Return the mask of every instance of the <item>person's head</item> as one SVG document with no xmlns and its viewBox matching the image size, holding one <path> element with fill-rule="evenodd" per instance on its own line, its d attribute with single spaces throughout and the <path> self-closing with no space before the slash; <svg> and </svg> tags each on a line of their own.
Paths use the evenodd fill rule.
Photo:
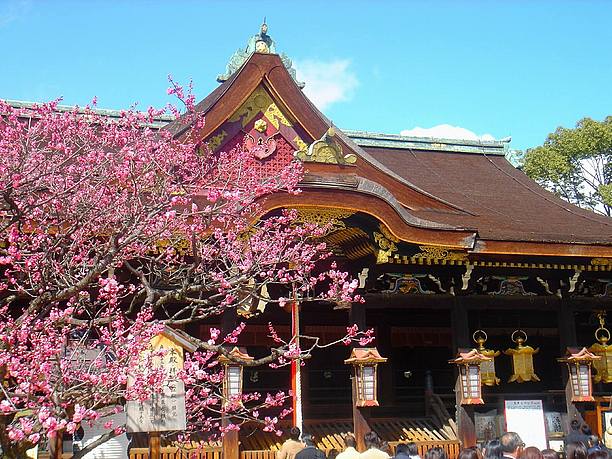
<svg viewBox="0 0 612 459">
<path fill-rule="evenodd" d="M 448 459 L 448 457 L 446 453 L 442 448 L 438 447 L 434 447 L 430 449 L 425 453 L 424 459 Z"/>
<path fill-rule="evenodd" d="M 354 435 L 350 433 L 349 433 L 344 436 L 344 441 L 347 448 L 350 447 L 356 448 L 356 439 Z"/>
<path fill-rule="evenodd" d="M 577 431 L 580 427 L 581 424 L 580 423 L 578 420 L 575 419 L 570 422 L 570 428 L 575 431 Z"/>
<path fill-rule="evenodd" d="M 488 441 L 484 448 L 484 459 L 501 459 L 503 455 L 503 451 L 501 442 L 497 439 Z"/>
<path fill-rule="evenodd" d="M 516 458 L 520 455 L 520 450 L 525 446 L 522 440 L 519 435 L 515 432 L 506 432 L 501 436 L 500 440 L 502 448 L 503 453 L 507 455 L 511 455 Z"/>
<path fill-rule="evenodd" d="M 327 455 L 327 459 L 336 459 L 336 457 L 339 453 L 339 451 L 335 449 L 331 449 L 328 453 Z"/>
<path fill-rule="evenodd" d="M 312 435 L 305 433 L 304 433 L 301 438 L 302 442 L 308 447 L 312 447 L 315 446 L 314 443 L 314 439 Z"/>
<path fill-rule="evenodd" d="M 289 431 L 289 435 L 290 439 L 297 441 L 299 441 L 301 434 L 299 427 L 293 426 Z"/>
<path fill-rule="evenodd" d="M 587 459 L 587 449 L 585 445 L 581 442 L 571 442 L 566 445 L 565 450 L 565 459 Z"/>
<path fill-rule="evenodd" d="M 543 459 L 560 459 L 559 456 L 559 455 L 555 450 L 551 449 L 543 449 L 542 452 Z"/>
<path fill-rule="evenodd" d="M 477 448 L 473 447 L 468 447 L 470 448 L 465 448 L 461 450 L 459 454 L 458 459 L 481 459 L 478 451 Z"/>
<path fill-rule="evenodd" d="M 364 435 L 364 441 L 366 448 L 379 448 L 381 443 L 380 439 L 376 433 L 372 431 L 370 431 Z"/>
<path fill-rule="evenodd" d="M 415 456 L 419 454 L 417 445 L 413 442 L 410 442 L 406 444 L 409 456 L 410 455 Z"/>
<path fill-rule="evenodd" d="M 411 454 L 408 452 L 408 447 L 407 445 L 403 443 L 400 443 L 396 445 L 396 455 L 403 454 L 407 455 Z"/>
<path fill-rule="evenodd" d="M 540 450 L 536 447 L 531 446 L 526 448 L 522 451 L 520 455 L 520 459 L 543 459 L 543 456 Z"/>
<path fill-rule="evenodd" d="M 586 424 L 582 424 L 580 428 L 582 434 L 589 436 L 592 435 L 592 431 L 590 427 Z"/>
<path fill-rule="evenodd" d="M 608 459 L 610 458 L 610 454 L 607 449 L 601 449 L 595 450 L 588 454 L 588 459 Z"/>
</svg>

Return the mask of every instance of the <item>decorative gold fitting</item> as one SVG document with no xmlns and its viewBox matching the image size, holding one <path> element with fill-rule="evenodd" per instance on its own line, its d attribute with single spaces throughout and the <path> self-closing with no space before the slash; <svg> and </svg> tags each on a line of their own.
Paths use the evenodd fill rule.
<svg viewBox="0 0 612 459">
<path fill-rule="evenodd" d="M 595 338 L 600 344 L 605 345 L 610 341 L 611 335 L 609 330 L 605 326 L 605 319 L 606 315 L 605 311 L 600 311 L 597 315 L 599 321 L 600 327 L 596 329 L 595 334 Z"/>
<path fill-rule="evenodd" d="M 513 332 L 511 336 L 511 340 L 515 343 L 517 344 L 517 348 L 522 348 L 524 343 L 526 343 L 528 338 L 526 333 L 523 330 L 519 329 Z"/>
<path fill-rule="evenodd" d="M 488 336 L 484 330 L 479 329 L 474 332 L 472 338 L 473 336 L 473 340 L 477 345 L 478 343 L 478 347 L 477 349 L 481 352 L 486 350 L 485 346 L 483 345 L 487 342 Z"/>
</svg>

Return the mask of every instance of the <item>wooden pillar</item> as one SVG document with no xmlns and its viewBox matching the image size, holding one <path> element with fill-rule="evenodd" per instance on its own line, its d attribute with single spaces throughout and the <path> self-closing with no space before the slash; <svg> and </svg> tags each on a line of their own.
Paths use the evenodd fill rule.
<svg viewBox="0 0 612 459">
<path fill-rule="evenodd" d="M 471 406 L 462 406 L 460 403 L 460 384 L 458 372 L 455 388 L 456 400 L 456 416 L 458 436 L 464 448 L 470 447 L 476 445 L 476 433 L 474 421 L 474 408 Z M 453 306 L 451 313 L 451 319 L 453 338 L 453 351 L 456 352 L 461 348 L 467 348 L 471 347 L 469 324 L 467 311 L 462 298 L 458 297 L 454 299 Z"/>
<path fill-rule="evenodd" d="M 362 452 L 366 451 L 364 439 L 365 434 L 371 431 L 367 418 L 369 415 L 369 408 L 361 407 L 357 407 L 356 382 L 354 374 L 352 377 L 352 387 L 353 417 L 354 433 L 356 441 L 356 447 L 357 451 Z"/>
<path fill-rule="evenodd" d="M 239 459 L 239 431 L 234 430 L 230 430 L 225 433 L 223 437 L 222 444 L 222 459 Z M 227 426 L 227 419 L 222 422 Z"/>
<path fill-rule="evenodd" d="M 351 377 L 352 383 L 352 408 L 354 432 L 357 444 L 356 449 L 361 452 L 365 451 L 364 435 L 371 430 L 367 420 L 369 416 L 369 408 L 361 407 L 357 407 L 356 382 L 354 373 Z M 366 312 L 365 305 L 361 303 L 352 303 L 349 313 L 349 325 L 356 324 L 360 330 L 364 330 L 366 327 Z"/>
<path fill-rule="evenodd" d="M 160 432 L 149 432 L 149 459 L 161 459 L 161 437 Z"/>
<path fill-rule="evenodd" d="M 63 452 L 63 431 L 56 432 L 56 435 L 49 441 L 49 445 L 50 459 L 61 459 Z"/>
</svg>

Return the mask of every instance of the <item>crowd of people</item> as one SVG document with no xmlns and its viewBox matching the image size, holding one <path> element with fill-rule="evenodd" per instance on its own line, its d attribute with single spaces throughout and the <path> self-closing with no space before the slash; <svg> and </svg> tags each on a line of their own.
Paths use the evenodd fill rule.
<svg viewBox="0 0 612 459">
<path fill-rule="evenodd" d="M 299 428 L 293 427 L 289 432 L 290 438 L 284 442 L 276 457 L 278 459 L 430 459 L 449 459 L 445 449 L 438 447 L 433 447 L 426 451 L 423 458 L 419 455 L 418 447 L 414 442 L 396 444 L 394 455 L 389 444 L 382 441 L 375 432 L 369 432 L 364 437 L 365 451 L 361 452 L 357 451 L 355 437 L 351 434 L 345 435 L 344 440 L 346 446 L 343 451 L 332 449 L 326 453 L 318 448 L 312 436 L 306 433 L 302 435 Z M 517 433 L 513 432 L 507 432 L 498 439 L 491 440 L 479 447 L 469 447 L 460 451 L 458 459 L 561 459 L 559 453 L 551 449 L 541 450 L 533 446 L 526 446 Z M 612 459 L 610 452 L 601 442 L 599 438 L 591 433 L 589 429 L 573 421 L 571 425 L 571 431 L 566 438 L 564 449 L 562 456 L 566 459 Z"/>
</svg>

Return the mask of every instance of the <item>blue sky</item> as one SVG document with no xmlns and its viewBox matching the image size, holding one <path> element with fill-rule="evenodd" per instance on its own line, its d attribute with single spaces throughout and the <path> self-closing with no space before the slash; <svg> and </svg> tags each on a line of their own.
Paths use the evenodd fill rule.
<svg viewBox="0 0 612 459">
<path fill-rule="evenodd" d="M 198 99 L 211 92 L 230 55 L 257 31 L 264 15 L 278 50 L 286 53 L 295 61 L 308 93 L 338 127 L 398 134 L 418 127 L 427 129 L 446 124 L 497 138 L 512 136 L 512 147 L 522 149 L 542 144 L 547 134 L 560 125 L 571 127 L 584 115 L 599 119 L 612 113 L 612 1 L 330 1 L 148 1 L 122 1 L 0 0 L 0 42 L 3 48 L 0 63 L 0 98 L 41 101 L 63 96 L 65 104 L 85 104 L 96 95 L 101 108 L 124 108 L 138 101 L 141 107 L 165 105 L 168 73 L 184 83 L 193 77 Z M 455 135 L 458 130 L 444 127 L 420 132 Z"/>
</svg>

